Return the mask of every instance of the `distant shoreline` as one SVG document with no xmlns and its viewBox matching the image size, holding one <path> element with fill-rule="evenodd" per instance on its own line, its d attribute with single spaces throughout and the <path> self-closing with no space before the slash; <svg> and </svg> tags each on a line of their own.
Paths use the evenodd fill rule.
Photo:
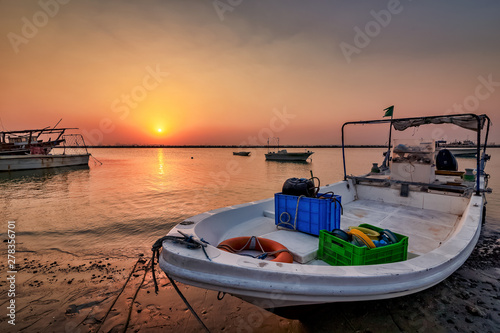
<svg viewBox="0 0 500 333">
<path fill-rule="evenodd" d="M 279 145 L 281 146 L 273 145 L 268 146 L 266 145 L 243 146 L 237 145 L 104 145 L 100 146 L 86 146 L 89 148 L 223 148 L 242 149 L 269 148 L 331 148 L 342 148 L 342 145 Z M 347 145 L 344 147 L 351 148 L 383 148 L 388 146 L 376 145 Z"/>
<path fill-rule="evenodd" d="M 99 146 L 87 146 L 87 148 L 220 148 L 243 149 L 268 148 L 268 145 L 249 146 L 231 145 L 101 145 Z M 279 148 L 307 148 L 305 149 L 314 148 L 342 148 L 342 145 L 280 145 Z M 387 148 L 387 145 L 345 145 L 345 148 Z M 500 148 L 500 145 L 494 144 L 496 145 L 488 145 L 487 148 Z M 278 148 L 278 146 L 271 145 L 269 148 Z M 81 148 L 79 147 L 68 147 L 71 148 Z"/>
</svg>

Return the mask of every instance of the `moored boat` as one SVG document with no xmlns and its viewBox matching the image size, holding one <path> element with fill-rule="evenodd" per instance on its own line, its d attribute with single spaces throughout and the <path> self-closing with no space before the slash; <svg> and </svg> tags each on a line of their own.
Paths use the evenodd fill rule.
<svg viewBox="0 0 500 333">
<path fill-rule="evenodd" d="M 473 157 L 477 155 L 477 146 L 473 142 L 469 140 L 465 140 L 464 142 L 456 142 L 446 143 L 446 141 L 438 141 L 437 147 L 442 149 L 446 149 L 451 152 L 454 156 L 459 157 Z"/>
<path fill-rule="evenodd" d="M 276 308 L 288 306 L 349 301 L 359 301 L 391 298 L 415 293 L 435 285 L 447 278 L 465 262 L 477 243 L 485 213 L 485 197 L 488 177 L 483 171 L 487 160 L 486 145 L 490 122 L 486 115 L 461 114 L 454 115 L 354 122 L 345 123 L 342 129 L 342 139 L 344 162 L 344 180 L 320 188 L 321 193 L 331 192 L 340 197 L 343 210 L 337 229 L 346 230 L 351 226 L 371 226 L 379 230 L 389 230 L 398 236 L 394 244 L 406 239 L 405 255 L 394 260 L 382 260 L 369 265 L 331 265 L 333 256 L 348 256 L 347 245 L 339 247 L 336 252 L 325 255 L 324 246 L 335 247 L 342 243 L 329 236 L 325 238 L 306 232 L 295 231 L 277 227 L 283 216 L 273 198 L 219 209 L 188 218 L 170 230 L 167 236 L 185 238 L 185 242 L 172 242 L 170 238 L 163 241 L 159 264 L 163 271 L 173 279 L 190 285 L 228 293 L 265 308 Z M 481 150 L 481 133 L 487 124 L 481 156 L 477 156 L 477 172 L 473 180 L 459 178 L 461 173 L 435 170 L 433 140 L 394 144 L 393 157 L 387 170 L 360 176 L 349 176 L 346 169 L 344 143 L 344 129 L 345 125 L 389 123 L 396 131 L 431 123 L 438 124 L 451 122 L 477 132 L 478 142 L 477 150 Z M 271 260 L 272 256 L 262 259 L 249 256 L 245 251 L 258 247 L 258 238 L 274 241 L 284 247 L 264 249 L 275 254 L 286 250 L 293 256 L 293 262 Z M 255 245 L 245 247 L 244 255 L 229 252 L 218 245 L 228 243 L 236 244 L 235 238 L 239 242 L 245 240 Z M 296 220 L 300 206 L 298 197 L 287 221 Z M 194 241 L 198 249 L 185 245 Z M 365 248 L 365 252 L 379 250 Z"/>
<path fill-rule="evenodd" d="M 233 152 L 233 155 L 240 156 L 249 156 L 251 152 L 249 151 L 240 151 L 238 152 Z"/>
<path fill-rule="evenodd" d="M 289 161 L 304 162 L 314 153 L 310 151 L 302 152 L 288 152 L 288 151 L 284 149 L 276 152 L 270 152 L 265 154 L 266 160 L 271 161 Z"/>
<path fill-rule="evenodd" d="M 270 139 L 268 139 L 268 153 L 265 154 L 266 160 L 271 161 L 281 161 L 302 162 L 306 162 L 309 158 L 314 152 L 310 151 L 300 152 L 289 152 L 285 149 L 279 149 L 279 138 L 271 138 L 277 142 L 276 151 L 270 151 Z"/>
<path fill-rule="evenodd" d="M 88 165 L 90 155 L 87 150 L 83 137 L 79 134 L 64 134 L 68 130 L 74 130 L 77 128 L 57 128 L 34 129 L 15 131 L 8 131 L 0 132 L 0 172 L 52 168 L 74 166 Z M 53 140 L 51 136 L 57 137 Z"/>
</svg>

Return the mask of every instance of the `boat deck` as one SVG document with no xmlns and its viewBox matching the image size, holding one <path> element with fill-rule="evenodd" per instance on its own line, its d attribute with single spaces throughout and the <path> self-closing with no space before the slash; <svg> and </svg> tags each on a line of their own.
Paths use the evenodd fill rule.
<svg viewBox="0 0 500 333">
<path fill-rule="evenodd" d="M 341 219 L 341 227 L 342 229 L 358 225 L 362 223 L 366 223 L 383 228 L 405 235 L 409 237 L 409 245 L 408 252 L 416 255 L 420 255 L 429 252 L 438 247 L 451 236 L 455 229 L 460 217 L 453 214 L 421 209 L 412 207 L 385 203 L 369 200 L 356 200 L 344 206 L 344 214 Z"/>
<path fill-rule="evenodd" d="M 453 234 L 460 217 L 454 214 L 422 209 L 401 205 L 384 203 L 372 200 L 356 200 L 344 205 L 344 210 L 341 220 L 341 229 L 346 229 L 350 226 L 355 226 L 366 223 L 398 233 L 409 236 L 408 259 L 427 253 L 437 248 Z M 274 221 L 274 211 L 265 211 L 261 217 L 256 217 L 245 223 L 239 224 L 228 230 L 222 239 L 243 236 L 258 236 L 274 240 L 283 244 L 294 254 L 295 261 L 299 263 L 322 264 L 315 259 L 319 244 L 318 237 L 299 232 L 284 230 L 277 230 Z"/>
</svg>

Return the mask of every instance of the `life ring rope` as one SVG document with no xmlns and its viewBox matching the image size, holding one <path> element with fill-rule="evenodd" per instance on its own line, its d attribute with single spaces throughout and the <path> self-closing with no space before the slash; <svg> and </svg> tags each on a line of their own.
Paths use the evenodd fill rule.
<svg viewBox="0 0 500 333">
<path fill-rule="evenodd" d="M 263 259 L 269 256 L 273 256 L 276 258 L 270 261 L 276 262 L 293 263 L 293 256 L 289 250 L 283 245 L 273 240 L 252 236 L 250 237 L 238 237 L 225 240 L 218 245 L 217 248 L 231 253 L 250 256 L 254 258 Z M 248 254 L 240 254 L 240 252 L 245 250 L 252 250 L 259 251 L 262 253 L 255 256 Z"/>
</svg>

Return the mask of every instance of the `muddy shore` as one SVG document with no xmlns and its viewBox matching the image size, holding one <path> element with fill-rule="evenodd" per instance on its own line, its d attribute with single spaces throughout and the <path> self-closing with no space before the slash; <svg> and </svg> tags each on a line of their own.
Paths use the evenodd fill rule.
<svg viewBox="0 0 500 333">
<path fill-rule="evenodd" d="M 159 295 L 155 295 L 150 266 L 150 252 L 141 253 L 133 254 L 129 257 L 115 256 L 89 256 L 49 251 L 43 253 L 19 252 L 17 257 L 15 326 L 8 323 L 7 308 L 9 300 L 7 293 L 9 284 L 3 277 L 0 282 L 0 301 L 1 307 L 0 332 L 130 332 L 202 332 L 202 328 L 181 300 L 164 274 L 157 269 L 157 275 L 160 287 Z M 351 303 L 340 303 L 296 308 L 271 312 L 259 308 L 227 294 L 222 301 L 217 300 L 217 292 L 196 288 L 178 283 L 179 287 L 211 332 L 464 332 L 500 332 L 500 233 L 489 228 L 487 221 L 477 246 L 468 261 L 455 273 L 437 286 L 416 294 L 389 300 Z M 2 273 L 7 271 L 6 264 L 1 264 Z"/>
</svg>

